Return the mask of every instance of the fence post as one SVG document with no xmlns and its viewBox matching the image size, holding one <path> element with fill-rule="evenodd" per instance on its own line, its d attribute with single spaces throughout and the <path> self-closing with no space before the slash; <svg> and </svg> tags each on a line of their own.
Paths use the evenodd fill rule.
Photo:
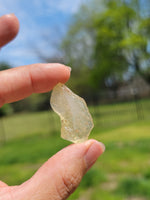
<svg viewBox="0 0 150 200">
<path fill-rule="evenodd" d="M 2 139 L 1 138 L 2 144 L 4 144 L 6 143 L 6 134 L 3 121 L 3 118 L 1 116 L 0 120 L 1 130 L 1 134 L 0 135 Z"/>
<path fill-rule="evenodd" d="M 139 102 L 140 99 L 138 95 L 137 90 L 134 94 L 135 108 L 136 106 L 137 119 L 139 120 L 143 120 L 144 119 L 144 115 L 142 105 L 140 101 Z"/>
</svg>

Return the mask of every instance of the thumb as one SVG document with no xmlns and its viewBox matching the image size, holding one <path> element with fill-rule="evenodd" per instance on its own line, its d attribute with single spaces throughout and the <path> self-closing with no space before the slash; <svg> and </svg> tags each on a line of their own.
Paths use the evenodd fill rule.
<svg viewBox="0 0 150 200">
<path fill-rule="evenodd" d="M 76 188 L 79 184 L 83 176 L 88 170 L 95 162 L 99 156 L 103 153 L 105 148 L 103 144 L 95 140 L 89 140 L 85 142 L 78 144 L 73 144 L 65 148 L 59 152 L 47 161 L 35 174 L 31 179 L 20 186 L 22 199 L 19 195 L 20 200 L 26 199 L 26 200 L 30 199 L 35 200 L 63 200 L 67 198 Z"/>
</svg>

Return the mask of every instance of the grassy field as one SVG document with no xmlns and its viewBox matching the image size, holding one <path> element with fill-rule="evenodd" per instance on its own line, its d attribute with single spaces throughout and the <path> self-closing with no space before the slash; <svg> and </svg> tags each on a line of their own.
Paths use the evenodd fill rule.
<svg viewBox="0 0 150 200">
<path fill-rule="evenodd" d="M 79 187 L 74 194 L 70 196 L 70 200 L 122 200 L 146 200 L 150 199 L 150 120 L 149 111 L 150 101 L 144 101 L 142 104 L 143 108 L 140 114 L 144 116 L 139 121 L 136 110 L 136 105 L 132 103 L 92 107 L 90 109 L 92 114 L 93 114 L 95 126 L 90 136 L 91 137 L 103 142 L 106 146 L 106 151 L 98 160 L 94 167 L 85 175 Z M 2 119 L 0 126 L 0 130 L 2 133 L 2 124 L 5 131 L 5 136 L 1 133 L 0 160 L 0 175 L 1 179 L 11 185 L 15 184 L 19 184 L 26 180 L 51 156 L 70 143 L 61 139 L 59 134 L 60 126 L 59 118 L 52 112 L 47 112 L 24 114 L 16 115 Z"/>
</svg>

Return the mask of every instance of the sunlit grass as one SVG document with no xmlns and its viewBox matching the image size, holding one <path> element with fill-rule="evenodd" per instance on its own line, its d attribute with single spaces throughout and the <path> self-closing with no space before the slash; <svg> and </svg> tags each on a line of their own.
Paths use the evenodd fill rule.
<svg viewBox="0 0 150 200">
<path fill-rule="evenodd" d="M 126 111 L 120 112 L 113 120 L 113 114 L 109 115 L 108 113 L 117 105 L 101 106 L 103 107 L 97 106 L 96 108 L 92 107 L 90 109 L 93 113 L 93 109 L 100 110 L 104 115 L 94 114 L 95 127 L 91 133 L 90 138 L 94 138 L 103 142 L 106 146 L 106 151 L 98 160 L 95 165 L 84 178 L 77 190 L 69 199 L 75 200 L 76 199 L 97 200 L 101 199 L 105 200 L 120 200 L 139 195 L 143 199 L 149 199 L 150 197 L 149 193 L 144 194 L 144 191 L 149 187 L 150 175 L 148 175 L 150 170 L 150 127 L 149 110 L 145 108 L 146 117 L 138 121 L 134 114 Z M 19 184 L 31 177 L 38 168 L 50 157 L 58 151 L 70 143 L 60 138 L 60 120 L 52 111 L 47 112 L 33 113 L 20 114 L 4 118 L 3 119 L 6 137 L 6 143 L 0 145 L 0 175 L 1 179 L 9 184 Z M 135 194 L 134 184 L 137 183 L 141 189 L 139 193 Z M 119 104 L 121 110 L 128 109 L 127 103 L 125 104 Z M 130 193 L 125 194 L 127 188 L 130 184 L 132 185 Z M 100 127 L 102 123 L 101 118 L 105 121 L 105 126 Z M 106 124 L 110 121 L 114 121 L 116 125 Z M 129 121 L 127 123 L 119 123 L 123 120 Z M 149 104 L 148 100 L 145 104 Z"/>
<path fill-rule="evenodd" d="M 133 141 L 139 139 L 150 138 L 150 120 L 145 120 L 143 121 L 136 121 L 136 122 L 121 126 L 119 128 L 115 128 L 109 129 L 104 131 L 99 134 L 96 135 L 96 138 L 104 142 L 113 141 Z"/>
<path fill-rule="evenodd" d="M 39 133 L 47 134 L 52 134 L 57 131 L 60 130 L 60 124 L 57 114 L 56 116 L 54 112 L 49 111 L 45 112 L 27 113 L 21 114 L 17 114 L 12 116 L 6 117 L 3 120 L 3 124 L 5 132 L 6 140 L 13 139 L 11 138 L 16 138 L 24 136 L 31 135 Z"/>
</svg>

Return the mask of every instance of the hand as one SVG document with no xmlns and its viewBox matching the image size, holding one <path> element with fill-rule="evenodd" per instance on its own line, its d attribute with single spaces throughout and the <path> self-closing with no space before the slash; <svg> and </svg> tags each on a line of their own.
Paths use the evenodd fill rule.
<svg viewBox="0 0 150 200">
<path fill-rule="evenodd" d="M 73 192 L 80 182 L 83 176 L 94 163 L 97 159 L 104 151 L 104 145 L 100 143 L 95 140 L 89 140 L 85 142 L 80 144 L 74 144 L 70 145 L 59 152 L 47 161 L 29 180 L 22 184 L 17 186 L 9 186 L 0 180 L 0 200 L 64 200 Z M 19 100 L 28 96 L 34 93 L 46 92 L 49 91 L 59 82 L 65 83 L 69 79 L 70 73 L 69 68 L 63 65 L 59 64 L 36 64 L 32 65 L 24 66 L 3 71 L 0 72 L 0 107 L 4 104 Z M 10 15 L 5 15 L 0 18 L 0 47 L 6 44 L 15 37 L 18 32 L 19 27 L 19 23 L 17 18 L 12 14 Z"/>
</svg>

